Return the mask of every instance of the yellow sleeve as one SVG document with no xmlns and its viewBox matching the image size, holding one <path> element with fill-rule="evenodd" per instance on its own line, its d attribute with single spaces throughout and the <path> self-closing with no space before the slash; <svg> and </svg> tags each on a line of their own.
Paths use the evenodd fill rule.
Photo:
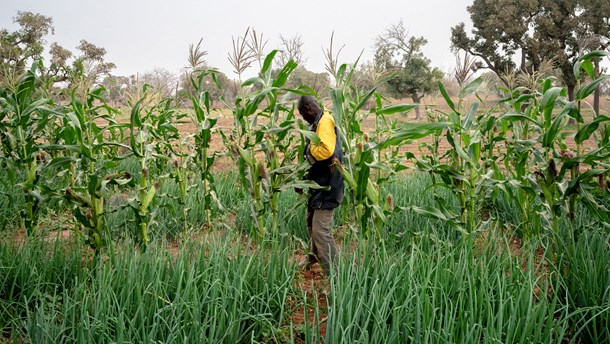
<svg viewBox="0 0 610 344">
<path fill-rule="evenodd" d="M 322 142 L 318 145 L 310 145 L 310 151 L 311 155 L 318 161 L 321 161 L 330 158 L 334 152 L 335 148 L 336 140 L 335 125 L 333 117 L 330 115 L 325 113 L 320 120 L 317 127 L 316 133 Z"/>
</svg>

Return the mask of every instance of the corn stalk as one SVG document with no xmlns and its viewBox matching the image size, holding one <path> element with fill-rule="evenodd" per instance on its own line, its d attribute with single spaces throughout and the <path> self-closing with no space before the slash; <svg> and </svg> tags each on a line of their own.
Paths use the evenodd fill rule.
<svg viewBox="0 0 610 344">
<path fill-rule="evenodd" d="M 192 122 L 196 124 L 195 143 L 195 153 L 194 160 L 196 167 L 200 174 L 203 192 L 204 213 L 205 222 L 209 228 L 212 224 L 212 211 L 215 204 L 222 212 L 223 208 L 222 205 L 218 199 L 214 185 L 214 177 L 212 173 L 211 168 L 216 158 L 216 153 L 210 151 L 210 144 L 216 123 L 219 119 L 211 117 L 211 104 L 210 95 L 208 91 L 200 92 L 199 87 L 202 83 L 201 80 L 209 74 L 219 88 L 221 87 L 216 78 L 216 71 L 212 70 L 201 70 L 191 76 L 191 82 L 197 94 L 191 98 L 193 109 Z M 186 191 L 183 184 L 180 189 Z"/>
<path fill-rule="evenodd" d="M 38 80 L 36 73 L 41 64 L 40 62 L 35 62 L 30 69 L 19 81 L 14 90 L 0 88 L 0 143 L 1 147 L 0 160 L 0 166 L 7 171 L 8 180 L 2 181 L 8 188 L 19 187 L 23 192 L 26 205 L 26 209 L 20 211 L 23 226 L 29 236 L 35 234 L 39 216 L 39 210 L 45 201 L 43 189 L 45 188 L 40 177 L 48 162 L 45 154 L 40 149 L 40 144 L 48 139 L 46 134 L 54 131 L 47 128 L 54 128 L 54 112 L 49 108 L 51 101 L 45 98 L 38 98 L 36 92 Z"/>
<path fill-rule="evenodd" d="M 300 135 L 290 135 L 291 131 L 300 130 L 294 112 L 294 106 L 290 105 L 290 94 L 311 94 L 311 90 L 290 90 L 282 89 L 290 74 L 297 66 L 294 61 L 289 61 L 273 79 L 271 75 L 271 66 L 277 51 L 273 51 L 266 57 L 258 77 L 251 78 L 242 84 L 242 90 L 245 95 L 236 98 L 234 104 L 226 104 L 233 112 L 235 126 L 229 135 L 222 133 L 223 139 L 231 157 L 238 165 L 243 192 L 250 197 L 251 216 L 255 224 L 255 235 L 260 241 L 265 235 L 269 226 L 272 233 L 276 233 L 278 228 L 278 198 L 280 192 L 291 188 L 316 187 L 312 183 L 300 181 L 307 167 L 302 158 L 298 160 L 299 152 L 303 150 L 304 140 Z M 309 135 L 301 124 L 300 132 Z M 295 140 L 300 140 L 300 149 L 298 144 Z M 254 91 L 247 93 L 252 87 Z"/>
<path fill-rule="evenodd" d="M 115 171 L 119 161 L 130 155 L 118 156 L 113 154 L 118 146 L 127 151 L 129 147 L 121 143 L 108 141 L 108 137 L 120 137 L 116 132 L 125 130 L 125 125 L 116 123 L 114 116 L 118 111 L 108 106 L 102 97 L 103 88 L 98 88 L 87 92 L 85 100 L 81 101 L 75 92 L 71 92 L 71 102 L 61 117 L 62 123 L 62 129 L 58 134 L 58 143 L 41 145 L 42 149 L 49 151 L 59 151 L 64 152 L 64 156 L 59 156 L 50 161 L 49 168 L 54 168 L 58 175 L 68 174 L 70 178 L 67 187 L 50 191 L 49 195 L 61 197 L 71 205 L 72 213 L 80 228 L 87 231 L 86 242 L 94 249 L 97 254 L 111 242 L 110 234 L 104 219 L 108 206 L 107 199 L 116 186 L 132 185 L 132 177 L 127 171 Z"/>
</svg>

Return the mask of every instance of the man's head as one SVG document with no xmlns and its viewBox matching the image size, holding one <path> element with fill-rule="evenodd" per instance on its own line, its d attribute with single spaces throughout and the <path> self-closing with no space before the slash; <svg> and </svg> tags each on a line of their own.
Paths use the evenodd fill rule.
<svg viewBox="0 0 610 344">
<path fill-rule="evenodd" d="M 310 124 L 313 124 L 315 120 L 321 109 L 321 108 L 315 97 L 311 96 L 301 96 L 298 102 L 297 108 L 300 114 L 303 118 L 306 121 Z"/>
</svg>

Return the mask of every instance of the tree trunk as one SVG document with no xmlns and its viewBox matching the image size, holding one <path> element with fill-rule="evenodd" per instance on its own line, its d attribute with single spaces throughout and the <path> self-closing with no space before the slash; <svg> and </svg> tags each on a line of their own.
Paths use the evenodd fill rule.
<svg viewBox="0 0 610 344">
<path fill-rule="evenodd" d="M 568 99 L 569 101 L 573 101 L 575 97 L 575 85 L 571 84 L 566 84 Z"/>
<path fill-rule="evenodd" d="M 417 104 L 417 106 L 415 109 L 415 111 L 416 115 L 415 120 L 419 120 L 421 115 L 420 111 L 420 107 L 419 104 L 423 96 L 413 95 L 411 95 L 411 100 L 412 98 L 413 102 Z"/>
<path fill-rule="evenodd" d="M 567 93 L 569 101 L 573 101 L 575 97 L 575 85 L 571 84 L 566 84 L 567 89 Z M 576 120 L 574 118 L 570 117 L 567 124 L 574 125 L 576 124 Z"/>
<path fill-rule="evenodd" d="M 594 98 L 593 103 L 594 113 L 595 117 L 599 116 L 600 112 L 600 87 L 597 87 L 594 92 Z M 594 58 L 593 63 L 594 61 L 594 78 L 598 78 L 600 74 L 600 59 L 598 58 Z"/>
</svg>

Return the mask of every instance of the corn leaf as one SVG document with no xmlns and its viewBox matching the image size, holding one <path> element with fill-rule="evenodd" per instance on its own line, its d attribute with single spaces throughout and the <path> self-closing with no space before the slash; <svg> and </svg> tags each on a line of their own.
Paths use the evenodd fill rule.
<svg viewBox="0 0 610 344">
<path fill-rule="evenodd" d="M 523 121 L 527 121 L 534 124 L 538 127 L 541 128 L 543 125 L 539 122 L 535 120 L 528 116 L 518 113 L 510 112 L 505 114 L 500 117 L 501 120 L 510 122 Z"/>
<path fill-rule="evenodd" d="M 560 130 L 560 125 L 561 125 L 566 114 L 565 110 L 564 112 L 555 117 L 551 125 L 545 132 L 543 136 L 542 141 L 543 147 L 553 147 L 554 143 L 555 143 L 555 139 Z"/>
<path fill-rule="evenodd" d="M 311 144 L 318 145 L 322 142 L 321 141 L 318 135 L 314 132 L 310 130 L 307 130 L 297 129 L 300 133 L 308 139 L 310 140 Z"/>
<path fill-rule="evenodd" d="M 459 98 L 463 99 L 475 92 L 479 88 L 483 81 L 483 77 L 481 76 L 471 82 L 462 89 L 459 94 Z"/>
<path fill-rule="evenodd" d="M 441 81 L 438 81 L 439 91 L 440 89 L 441 94 L 450 108 L 454 111 L 456 111 L 455 106 L 449 95 Z"/>
<path fill-rule="evenodd" d="M 450 125 L 446 122 L 431 122 L 433 123 L 417 124 L 404 126 L 391 135 L 386 139 L 377 144 L 375 148 L 380 150 L 386 148 L 390 146 L 395 146 L 400 144 L 406 140 L 412 140 L 422 138 L 441 131 L 445 129 Z"/>
<path fill-rule="evenodd" d="M 277 48 L 276 50 L 272 50 L 266 57 L 264 61 L 263 65 L 261 69 L 261 74 L 264 74 L 271 68 L 273 60 L 275 56 L 278 52 Z"/>
<path fill-rule="evenodd" d="M 581 128 L 576 134 L 574 139 L 577 144 L 580 144 L 590 138 L 590 137 L 599 127 L 600 123 L 610 121 L 610 117 L 604 115 L 600 115 L 594 119 L 591 123 L 589 123 Z"/>
<path fill-rule="evenodd" d="M 550 124 L 552 111 L 555 106 L 555 103 L 558 97 L 565 94 L 565 88 L 559 87 L 552 87 L 546 92 L 544 94 L 539 106 L 540 112 L 543 112 L 545 117 L 545 122 Z"/>
<path fill-rule="evenodd" d="M 420 104 L 397 104 L 399 105 L 394 105 L 386 107 L 380 109 L 375 113 L 378 115 L 389 115 L 399 113 L 406 113 L 416 108 Z"/>
<path fill-rule="evenodd" d="M 600 85 L 609 79 L 610 79 L 610 75 L 603 75 L 598 78 L 585 85 L 577 90 L 575 99 L 576 101 L 585 99 L 587 97 L 593 93 Z"/>
<path fill-rule="evenodd" d="M 358 111 L 362 108 L 375 92 L 377 89 L 377 87 L 375 87 L 369 91 L 366 95 L 362 97 L 357 105 L 354 109 L 354 111 Z"/>
</svg>

